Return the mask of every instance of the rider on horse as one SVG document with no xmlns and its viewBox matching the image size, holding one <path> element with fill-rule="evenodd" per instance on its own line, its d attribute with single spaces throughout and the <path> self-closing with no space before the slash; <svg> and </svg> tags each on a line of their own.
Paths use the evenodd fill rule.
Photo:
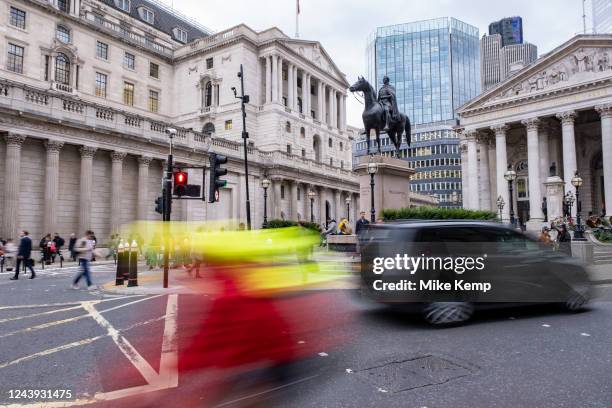
<svg viewBox="0 0 612 408">
<path fill-rule="evenodd" d="M 396 92 L 395 88 L 391 85 L 388 76 L 383 76 L 383 85 L 380 89 L 378 95 L 378 101 L 381 103 L 385 110 L 385 126 L 384 130 L 388 132 L 390 120 L 391 121 L 395 122 L 399 120 L 399 110 L 397 105 Z"/>
</svg>

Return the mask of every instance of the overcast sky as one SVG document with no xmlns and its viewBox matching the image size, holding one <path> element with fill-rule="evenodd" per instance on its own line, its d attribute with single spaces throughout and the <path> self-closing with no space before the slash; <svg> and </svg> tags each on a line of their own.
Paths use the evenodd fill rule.
<svg viewBox="0 0 612 408">
<path fill-rule="evenodd" d="M 300 0 L 300 38 L 320 41 L 339 67 L 347 76 L 347 80 L 352 83 L 358 75 L 365 75 L 365 39 L 376 27 L 446 16 L 451 16 L 478 27 L 481 35 L 486 32 L 489 23 L 507 16 L 519 15 L 523 18 L 524 40 L 536 44 L 540 55 L 551 50 L 582 30 L 582 0 L 387 0 L 383 1 L 369 0 Z M 161 0 L 168 4 L 173 4 L 175 8 L 215 31 L 220 31 L 243 22 L 255 30 L 262 30 L 276 25 L 292 38 L 295 34 L 295 0 Z M 347 106 L 347 120 L 350 125 L 361 127 L 361 106 L 349 95 Z M 587 16 L 587 29 L 591 26 Z"/>
</svg>

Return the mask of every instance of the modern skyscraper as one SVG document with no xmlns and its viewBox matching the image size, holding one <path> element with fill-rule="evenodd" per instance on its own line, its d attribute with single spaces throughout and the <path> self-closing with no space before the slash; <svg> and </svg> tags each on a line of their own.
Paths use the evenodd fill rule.
<svg viewBox="0 0 612 408">
<path fill-rule="evenodd" d="M 522 18 L 518 16 L 508 17 L 492 23 L 489 26 L 489 35 L 500 34 L 502 42 L 502 47 L 510 45 L 519 44 L 523 44 L 523 39 Z"/>
<path fill-rule="evenodd" d="M 521 17 L 511 17 L 489 24 L 489 31 L 490 35 L 483 35 L 480 41 L 481 87 L 483 91 L 491 88 L 504 80 L 537 59 L 537 46 L 523 41 L 522 26 L 522 21 Z"/>
<path fill-rule="evenodd" d="M 592 10 L 592 18 L 593 32 L 598 34 L 607 33 L 612 33 L 612 0 L 591 0 Z"/>
<path fill-rule="evenodd" d="M 408 115 L 413 125 L 412 145 L 409 150 L 404 144 L 402 154 L 417 171 L 412 182 L 413 191 L 438 196 L 442 206 L 453 206 L 452 197 L 460 197 L 461 181 L 458 139 L 452 128 L 456 121 L 455 110 L 480 93 L 479 34 L 478 28 L 453 18 L 444 17 L 434 19 L 390 26 L 380 27 L 369 37 L 366 50 L 368 80 L 376 89 L 380 88 L 384 76 L 388 76 L 396 89 L 399 109 Z M 355 156 L 366 154 L 363 143 L 357 142 L 355 146 Z M 383 138 L 383 150 L 390 151 L 391 147 Z"/>
</svg>

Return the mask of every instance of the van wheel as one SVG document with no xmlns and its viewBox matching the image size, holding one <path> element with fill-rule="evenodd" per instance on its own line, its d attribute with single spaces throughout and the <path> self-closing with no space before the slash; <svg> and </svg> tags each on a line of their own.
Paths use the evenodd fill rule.
<svg viewBox="0 0 612 408">
<path fill-rule="evenodd" d="M 572 290 L 569 294 L 566 300 L 563 305 L 565 310 L 571 312 L 578 312 L 584 309 L 588 303 L 588 298 L 587 296 L 576 291 Z"/>
<path fill-rule="evenodd" d="M 473 304 L 466 302 L 434 302 L 425 306 L 422 313 L 425 320 L 430 324 L 438 326 L 456 324 L 462 323 L 470 319 L 474 312 L 474 308 Z"/>
</svg>

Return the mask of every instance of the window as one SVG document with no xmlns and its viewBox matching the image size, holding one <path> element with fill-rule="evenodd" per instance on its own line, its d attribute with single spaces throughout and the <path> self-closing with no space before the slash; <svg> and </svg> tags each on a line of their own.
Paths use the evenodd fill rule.
<svg viewBox="0 0 612 408">
<path fill-rule="evenodd" d="M 212 58 L 207 58 L 206 61 L 206 69 L 212 69 L 213 67 L 213 58 L 211 57 Z"/>
<path fill-rule="evenodd" d="M 130 11 L 130 0 L 115 0 L 115 5 L 122 10 L 128 12 Z"/>
<path fill-rule="evenodd" d="M 305 134 L 306 132 L 304 127 L 301 127 L 300 130 L 300 134 L 301 138 L 305 138 Z"/>
<path fill-rule="evenodd" d="M 205 86 L 204 97 L 204 107 L 210 107 L 212 104 L 212 82 L 208 81 Z"/>
<path fill-rule="evenodd" d="M 176 28 L 175 33 L 177 40 L 182 41 L 180 42 L 186 43 L 187 41 L 187 33 L 185 30 L 178 28 Z"/>
<path fill-rule="evenodd" d="M 159 109 L 159 91 L 149 90 L 149 100 L 148 104 L 150 112 L 157 113 Z"/>
<path fill-rule="evenodd" d="M 21 29 L 25 29 L 26 27 L 26 12 L 17 8 L 11 6 L 10 11 L 10 25 Z"/>
<path fill-rule="evenodd" d="M 19 73 L 23 73 L 24 49 L 25 48 L 11 43 L 8 43 L 8 48 L 7 69 L 14 72 Z"/>
<path fill-rule="evenodd" d="M 287 133 L 291 132 L 291 125 L 289 121 L 288 120 L 285 124 L 285 130 Z"/>
<path fill-rule="evenodd" d="M 340 152 L 341 151 L 343 150 L 343 142 L 340 142 L 339 145 Z"/>
<path fill-rule="evenodd" d="M 133 54 L 126 52 L 125 51 L 124 58 L 124 67 L 129 69 L 134 70 L 135 68 L 135 57 Z"/>
<path fill-rule="evenodd" d="M 225 123 L 225 130 L 232 130 L 232 120 L 226 120 Z"/>
<path fill-rule="evenodd" d="M 331 148 L 333 147 L 333 143 L 332 138 L 329 138 L 328 141 L 328 147 Z"/>
<path fill-rule="evenodd" d="M 139 13 L 142 19 L 147 22 L 151 24 L 154 24 L 154 15 L 153 11 L 150 10 L 143 7 L 139 8 Z"/>
<path fill-rule="evenodd" d="M 298 97 L 297 99 L 298 105 L 298 109 L 299 113 L 302 113 L 303 111 L 303 106 L 301 97 Z"/>
<path fill-rule="evenodd" d="M 332 166 L 333 166 L 333 158 L 330 158 L 330 162 L 329 165 Z"/>
<path fill-rule="evenodd" d="M 134 84 L 128 82 L 124 82 L 123 100 L 125 105 L 132 106 L 134 105 Z"/>
<path fill-rule="evenodd" d="M 282 96 L 284 97 L 282 97 L 283 104 L 286 108 L 288 105 L 287 97 Z"/>
<path fill-rule="evenodd" d="M 300 89 L 302 86 L 302 77 L 298 77 L 297 80 L 297 85 Z"/>
<path fill-rule="evenodd" d="M 107 75 L 102 73 L 96 72 L 95 93 L 96 96 L 105 98 L 107 94 Z"/>
<path fill-rule="evenodd" d="M 150 63 L 150 74 L 149 72 L 150 77 L 157 78 L 159 78 L 159 65 L 155 63 L 151 62 Z"/>
<path fill-rule="evenodd" d="M 340 168 L 343 169 L 344 169 L 344 162 L 345 161 L 341 160 Z"/>
<path fill-rule="evenodd" d="M 61 84 L 68 85 L 70 84 L 70 61 L 66 55 L 62 53 L 59 53 L 56 58 L 55 63 L 55 81 Z"/>
<path fill-rule="evenodd" d="M 50 61 L 50 57 L 49 55 L 45 55 L 45 65 L 44 80 L 47 81 L 49 80 L 49 73 Z"/>
<path fill-rule="evenodd" d="M 297 190 L 297 200 L 300 201 L 301 201 L 301 188 L 298 187 Z"/>
<path fill-rule="evenodd" d="M 316 115 L 314 110 L 311 110 L 311 117 L 312 119 L 316 119 Z"/>
<path fill-rule="evenodd" d="M 57 0 L 57 5 L 59 10 L 65 12 L 69 12 L 70 4 L 69 0 Z"/>
<path fill-rule="evenodd" d="M 306 157 L 306 150 L 304 149 L 301 150 L 301 155 L 302 157 Z"/>
<path fill-rule="evenodd" d="M 108 59 L 108 44 L 104 43 L 100 41 L 97 41 L 96 46 L 96 56 L 99 58 L 106 60 Z"/>
<path fill-rule="evenodd" d="M 63 43 L 69 44 L 71 40 L 70 31 L 69 29 L 61 25 L 58 25 L 56 29 L 56 38 Z"/>
<path fill-rule="evenodd" d="M 292 153 L 292 149 L 290 144 L 287 144 L 287 153 L 290 154 Z"/>
<path fill-rule="evenodd" d="M 283 185 L 281 185 L 281 200 L 284 199 L 285 199 L 285 186 Z"/>
</svg>

